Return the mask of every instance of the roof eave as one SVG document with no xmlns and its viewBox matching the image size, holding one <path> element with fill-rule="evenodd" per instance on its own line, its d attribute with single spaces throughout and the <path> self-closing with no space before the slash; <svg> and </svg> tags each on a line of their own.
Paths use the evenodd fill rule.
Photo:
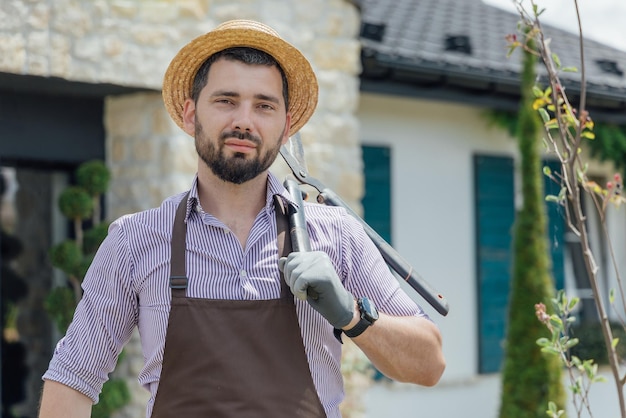
<svg viewBox="0 0 626 418">
<path fill-rule="evenodd" d="M 504 71 L 476 69 L 470 67 L 424 61 L 414 62 L 392 58 L 383 54 L 375 54 L 362 57 L 361 91 L 365 91 L 411 97 L 459 102 L 508 110 L 516 110 L 519 99 L 520 75 L 514 71 Z M 588 108 L 595 120 L 611 123 L 626 124 L 626 89 L 610 89 L 605 86 L 598 86 L 587 82 L 586 98 Z M 572 103 L 578 103 L 581 91 L 581 84 L 572 80 L 563 80 Z"/>
</svg>

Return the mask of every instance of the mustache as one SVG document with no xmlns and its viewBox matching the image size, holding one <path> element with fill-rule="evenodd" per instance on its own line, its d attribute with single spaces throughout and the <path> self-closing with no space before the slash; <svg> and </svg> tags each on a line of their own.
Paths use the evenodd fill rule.
<svg viewBox="0 0 626 418">
<path fill-rule="evenodd" d="M 252 134 L 248 132 L 236 131 L 230 131 L 221 133 L 219 139 L 224 142 L 226 139 L 233 138 L 241 140 L 247 140 L 259 145 L 261 144 L 261 140 L 259 137 Z"/>
</svg>

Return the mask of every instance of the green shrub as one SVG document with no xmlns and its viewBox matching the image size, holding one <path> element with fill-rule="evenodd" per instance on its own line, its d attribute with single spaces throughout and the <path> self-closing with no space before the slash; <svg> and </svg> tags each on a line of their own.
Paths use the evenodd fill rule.
<svg viewBox="0 0 626 418">
<path fill-rule="evenodd" d="M 101 221 L 100 201 L 101 195 L 105 193 L 110 179 L 110 172 L 102 161 L 90 161 L 79 166 L 76 172 L 76 177 L 79 184 L 65 189 L 59 197 L 59 207 L 64 216 L 73 221 L 75 239 L 65 241 L 53 246 L 50 250 L 51 264 L 65 273 L 68 279 L 66 285 L 52 289 L 45 300 L 45 308 L 61 333 L 65 334 L 71 322 L 77 305 L 82 295 L 81 284 L 98 248 L 107 235 L 109 224 Z M 130 401 L 130 395 L 126 382 L 121 379 L 111 379 L 104 384 L 98 403 L 93 407 L 92 418 L 109 418 L 111 414 L 122 407 Z M 87 222 L 91 216 L 91 225 Z M 85 230 L 86 225 L 91 227 Z"/>
<path fill-rule="evenodd" d="M 76 174 L 78 185 L 85 190 L 91 196 L 98 196 L 104 194 L 108 188 L 110 177 L 110 172 L 104 163 L 99 160 L 94 160 L 82 164 L 77 170 Z"/>
<path fill-rule="evenodd" d="M 80 273 L 83 256 L 82 251 L 74 240 L 66 240 L 54 246 L 50 250 L 50 256 L 52 265 L 60 269 L 69 275 L 74 276 Z"/>
<path fill-rule="evenodd" d="M 93 204 L 91 196 L 83 189 L 77 186 L 71 186 L 62 192 L 59 198 L 59 207 L 64 216 L 72 220 L 81 218 L 82 219 L 90 217 L 93 210 Z"/>
</svg>

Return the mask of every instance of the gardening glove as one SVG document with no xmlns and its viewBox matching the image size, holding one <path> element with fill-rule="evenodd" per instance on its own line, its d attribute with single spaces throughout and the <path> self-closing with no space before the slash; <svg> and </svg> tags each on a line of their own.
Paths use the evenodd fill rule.
<svg viewBox="0 0 626 418">
<path fill-rule="evenodd" d="M 326 253 L 318 251 L 310 252 L 293 252 L 279 260 L 279 268 L 284 274 L 285 280 L 294 295 L 301 300 L 305 300 L 334 327 L 340 329 L 349 324 L 353 317 L 355 305 L 353 295 L 344 288 L 337 274 L 331 261 Z"/>
</svg>

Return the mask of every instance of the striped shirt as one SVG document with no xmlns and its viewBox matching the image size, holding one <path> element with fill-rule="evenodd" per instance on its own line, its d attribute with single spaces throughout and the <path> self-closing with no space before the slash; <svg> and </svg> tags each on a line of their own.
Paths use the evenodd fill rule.
<svg viewBox="0 0 626 418">
<path fill-rule="evenodd" d="M 110 226 L 108 235 L 97 252 L 83 283 L 84 293 L 68 331 L 57 345 L 44 379 L 57 381 L 77 390 L 97 402 L 103 384 L 116 364 L 118 355 L 137 326 L 145 362 L 137 381 L 151 393 L 145 417 L 150 417 L 161 370 L 171 296 L 169 281 L 172 227 L 176 208 L 185 193 L 181 193 L 165 200 L 160 207 L 119 218 Z M 187 244 L 186 261 L 189 280 L 188 297 L 236 300 L 264 300 L 280 298 L 276 224 L 273 195 L 279 194 L 291 202 L 289 194 L 275 176 L 269 173 L 266 203 L 254 221 L 245 248 L 221 221 L 200 209 L 197 190 L 197 176 L 192 185 L 185 220 L 187 224 Z M 307 223 L 312 249 L 327 252 L 346 289 L 356 297 L 367 296 L 374 301 L 379 311 L 396 316 L 425 316 L 424 312 L 403 292 L 374 245 L 366 235 L 361 225 L 343 209 L 305 202 Z M 333 335 L 333 327 L 305 302 L 294 298 L 303 342 L 316 389 L 329 418 L 340 417 L 339 406 L 344 396 L 340 366 L 341 345 Z"/>
</svg>

